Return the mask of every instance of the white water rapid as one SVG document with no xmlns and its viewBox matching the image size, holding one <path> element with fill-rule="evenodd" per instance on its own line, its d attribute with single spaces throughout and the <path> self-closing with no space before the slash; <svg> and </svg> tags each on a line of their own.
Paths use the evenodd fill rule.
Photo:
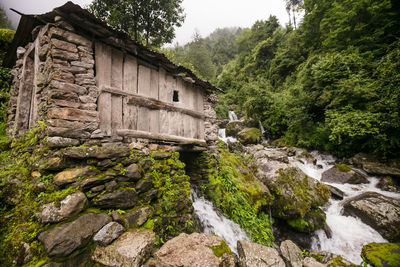
<svg viewBox="0 0 400 267">
<path fill-rule="evenodd" d="M 219 128 L 218 137 L 218 138 L 226 143 L 231 142 L 235 142 L 238 140 L 234 137 L 228 136 L 227 138 L 226 133 L 226 129 L 224 128 L 220 129 Z"/>
<path fill-rule="evenodd" d="M 228 116 L 230 121 L 237 121 L 238 119 L 238 118 L 234 111 L 229 111 Z"/>
<path fill-rule="evenodd" d="M 192 197 L 194 210 L 198 217 L 204 229 L 204 233 L 211 234 L 215 234 L 219 236 L 226 241 L 228 245 L 235 254 L 237 254 L 237 240 L 249 240 L 245 232 L 241 229 L 239 225 L 223 216 L 218 214 L 214 208 L 212 203 L 203 197 L 198 197 L 196 193 L 193 190 L 191 194 Z"/>
<path fill-rule="evenodd" d="M 362 247 L 371 242 L 388 242 L 380 234 L 369 226 L 365 224 L 358 218 L 343 215 L 343 202 L 348 198 L 367 192 L 376 192 L 389 197 L 400 199 L 400 194 L 384 191 L 376 187 L 379 180 L 374 177 L 368 177 L 369 184 L 358 184 L 360 185 L 326 183 L 342 190 L 346 195 L 343 200 L 336 200 L 331 198 L 327 204 L 323 208 L 326 214 L 326 222 L 332 232 L 332 237 L 328 238 L 323 230 L 318 230 L 312 240 L 312 250 L 327 251 L 341 255 L 345 258 L 356 264 L 361 263 L 362 259 L 360 255 Z M 315 165 L 311 163 L 304 163 L 292 158 L 291 164 L 298 167 L 309 176 L 314 178 L 320 181 L 322 173 L 333 166 L 335 160 L 332 156 L 320 154 L 317 152 L 310 153 L 316 158 L 317 162 Z"/>
</svg>

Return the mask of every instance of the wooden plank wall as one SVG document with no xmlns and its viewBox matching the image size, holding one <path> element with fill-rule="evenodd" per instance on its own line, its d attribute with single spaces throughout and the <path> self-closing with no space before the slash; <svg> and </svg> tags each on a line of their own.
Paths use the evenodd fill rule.
<svg viewBox="0 0 400 267">
<path fill-rule="evenodd" d="M 100 88 L 108 87 L 113 89 L 154 99 L 173 105 L 180 108 L 188 109 L 203 113 L 203 89 L 194 87 L 191 83 L 186 82 L 182 79 L 173 76 L 161 68 L 153 67 L 148 64 L 142 64 L 137 58 L 133 56 L 99 42 L 96 42 L 95 52 L 96 56 L 96 76 L 98 87 Z M 203 119 L 194 117 L 177 111 L 170 111 L 163 109 L 151 109 L 147 107 L 137 106 L 133 103 L 128 103 L 128 97 L 122 94 L 103 91 L 99 96 L 98 105 L 100 120 L 100 129 L 108 136 L 115 135 L 117 130 L 123 129 L 128 130 L 135 130 L 153 133 L 165 134 L 204 140 L 204 123 Z M 179 98 L 179 102 L 173 102 L 173 92 L 178 90 Z"/>
</svg>

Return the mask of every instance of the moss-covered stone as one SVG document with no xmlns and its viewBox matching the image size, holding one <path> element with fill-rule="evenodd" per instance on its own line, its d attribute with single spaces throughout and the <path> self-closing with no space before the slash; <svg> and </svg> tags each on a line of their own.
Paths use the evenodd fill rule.
<svg viewBox="0 0 400 267">
<path fill-rule="evenodd" d="M 260 142 L 262 137 L 262 134 L 260 130 L 256 128 L 246 128 L 238 133 L 237 137 L 240 143 L 245 144 L 243 145 L 250 144 L 256 144 Z"/>
<path fill-rule="evenodd" d="M 388 243 L 370 243 L 362 248 L 361 256 L 364 260 L 367 263 L 374 267 L 385 267 L 389 266 L 391 267 L 400 266 L 400 244 Z"/>
<path fill-rule="evenodd" d="M 231 249 L 230 249 L 225 240 L 221 240 L 220 244 L 216 246 L 208 246 L 213 252 L 215 256 L 219 258 L 223 256 L 223 255 L 227 253 L 227 254 L 231 255 L 232 253 Z"/>
<path fill-rule="evenodd" d="M 213 201 L 218 210 L 237 223 L 246 231 L 254 242 L 258 242 L 267 245 L 272 245 L 273 241 L 273 236 L 271 232 L 269 218 L 262 210 L 272 203 L 273 199 L 269 191 L 255 176 L 252 170 L 245 166 L 243 157 L 239 154 L 235 155 L 226 150 L 219 148 L 218 154 L 213 154 L 204 152 L 200 156 L 188 163 L 189 165 L 189 173 L 192 177 L 201 176 L 195 182 L 206 196 Z"/>
<path fill-rule="evenodd" d="M 350 167 L 345 164 L 338 164 L 333 167 L 335 167 L 342 172 L 348 172 L 352 170 Z"/>
</svg>

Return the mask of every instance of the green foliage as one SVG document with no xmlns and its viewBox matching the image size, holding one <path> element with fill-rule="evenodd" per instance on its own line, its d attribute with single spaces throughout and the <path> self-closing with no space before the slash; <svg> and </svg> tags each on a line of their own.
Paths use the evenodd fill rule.
<svg viewBox="0 0 400 267">
<path fill-rule="evenodd" d="M 334 167 L 338 169 L 342 172 L 347 172 L 351 171 L 351 168 L 349 167 L 345 164 L 338 164 L 334 166 Z"/>
<path fill-rule="evenodd" d="M 363 246 L 361 256 L 366 262 L 366 263 L 370 264 L 375 267 L 392 266 L 399 266 L 400 258 L 400 249 L 399 245 L 391 243 L 368 243 L 370 244 Z"/>
<path fill-rule="evenodd" d="M 239 224 L 249 235 L 252 240 L 259 243 L 270 246 L 273 244 L 273 236 L 271 232 L 269 218 L 262 210 L 271 203 L 272 197 L 269 193 L 262 190 L 254 177 L 252 171 L 248 169 L 238 157 L 230 153 L 226 150 L 220 149 L 220 153 L 211 155 L 204 153 L 198 159 L 199 167 L 207 171 L 206 177 L 209 182 L 202 186 L 202 190 L 214 203 L 218 209 L 229 218 Z"/>
<path fill-rule="evenodd" d="M 180 27 L 184 20 L 185 16 L 183 15 L 182 0 L 161 1 L 159 0 L 139 0 L 135 1 L 131 0 L 116 1 L 106 0 L 95 0 L 89 5 L 89 10 L 99 18 L 106 21 L 110 25 L 115 28 L 127 32 L 134 40 L 159 48 L 162 44 L 171 42 L 175 38 L 174 27 L 176 26 Z"/>
</svg>

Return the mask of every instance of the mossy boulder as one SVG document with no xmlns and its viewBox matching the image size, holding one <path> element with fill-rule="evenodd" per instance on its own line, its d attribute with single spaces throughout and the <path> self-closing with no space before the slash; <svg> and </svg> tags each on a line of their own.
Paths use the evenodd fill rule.
<svg viewBox="0 0 400 267">
<path fill-rule="evenodd" d="M 343 183 L 356 184 L 367 183 L 369 182 L 367 178 L 361 174 L 355 171 L 345 164 L 338 164 L 322 173 L 322 176 L 321 181 L 330 183 L 334 183 L 345 184 Z"/>
<path fill-rule="evenodd" d="M 400 243 L 393 244 L 395 243 L 370 243 L 362 248 L 361 256 L 364 260 L 367 263 L 374 267 L 396 267 L 400 266 Z"/>
<path fill-rule="evenodd" d="M 298 167 L 289 167 L 285 169 L 280 169 L 276 172 L 280 175 L 272 178 L 263 180 L 266 184 L 275 198 L 275 200 L 272 205 L 272 211 L 274 216 L 283 219 L 288 220 L 300 218 L 305 218 L 306 214 L 310 212 L 311 210 L 323 205 L 327 202 L 330 196 L 330 192 L 328 187 L 314 179 L 307 176 Z"/>
<path fill-rule="evenodd" d="M 239 142 L 245 145 L 250 144 L 256 144 L 260 142 L 262 137 L 262 134 L 260 130 L 256 128 L 246 128 L 239 132 L 237 136 Z"/>
</svg>

